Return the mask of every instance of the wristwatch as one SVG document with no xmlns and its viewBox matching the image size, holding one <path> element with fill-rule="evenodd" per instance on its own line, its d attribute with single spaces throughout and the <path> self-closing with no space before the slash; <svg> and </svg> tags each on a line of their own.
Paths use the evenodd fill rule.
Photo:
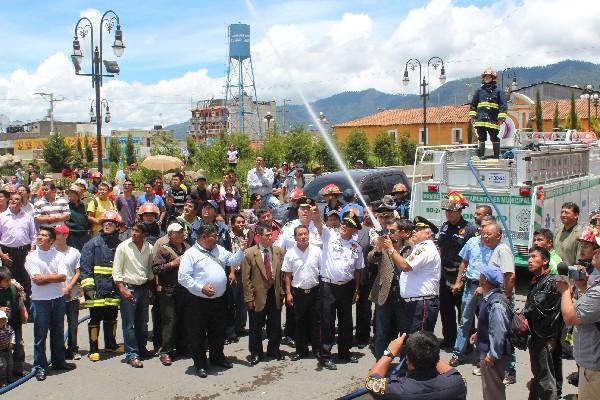
<svg viewBox="0 0 600 400">
<path fill-rule="evenodd" d="M 389 349 L 386 349 L 385 351 L 384 349 L 383 356 L 387 356 L 393 359 L 396 357 Z"/>
</svg>

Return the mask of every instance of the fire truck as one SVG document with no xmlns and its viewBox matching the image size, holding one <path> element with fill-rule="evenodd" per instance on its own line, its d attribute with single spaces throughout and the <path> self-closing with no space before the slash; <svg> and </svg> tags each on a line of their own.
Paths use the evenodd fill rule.
<svg viewBox="0 0 600 400">
<path fill-rule="evenodd" d="M 513 249 L 516 265 L 520 267 L 527 267 L 528 249 L 532 244 L 533 231 L 540 228 L 547 228 L 553 231 L 560 225 L 560 212 L 562 204 L 568 201 L 578 204 L 580 208 L 580 218 L 584 224 L 590 211 L 598 209 L 600 205 L 600 149 L 595 132 L 579 132 L 572 130 L 561 132 L 530 132 L 516 130 L 510 144 L 503 143 L 503 156 L 499 159 L 478 159 L 475 145 L 420 146 L 416 149 L 413 177 L 427 175 L 431 178 L 412 183 L 410 216 L 422 215 L 439 226 L 445 221 L 444 211 L 439 208 L 440 200 L 450 191 L 457 190 L 469 200 L 469 205 L 463 212 L 464 218 L 473 223 L 473 214 L 477 204 L 493 205 L 494 213 L 504 228 L 504 239 Z"/>
</svg>

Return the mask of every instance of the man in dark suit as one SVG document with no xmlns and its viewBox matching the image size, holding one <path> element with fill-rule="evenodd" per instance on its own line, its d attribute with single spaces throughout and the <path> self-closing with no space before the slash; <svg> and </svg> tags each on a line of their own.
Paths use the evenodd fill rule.
<svg viewBox="0 0 600 400">
<path fill-rule="evenodd" d="M 280 248 L 273 245 L 272 226 L 259 224 L 256 228 L 256 235 L 259 239 L 258 244 L 248 249 L 241 265 L 244 299 L 247 305 L 249 316 L 249 341 L 250 361 L 253 366 L 263 359 L 262 338 L 262 328 L 266 325 L 268 342 L 267 355 L 281 361 L 283 357 L 279 349 L 281 338 L 281 310 L 283 302 L 283 292 L 281 268 L 285 252 Z"/>
</svg>

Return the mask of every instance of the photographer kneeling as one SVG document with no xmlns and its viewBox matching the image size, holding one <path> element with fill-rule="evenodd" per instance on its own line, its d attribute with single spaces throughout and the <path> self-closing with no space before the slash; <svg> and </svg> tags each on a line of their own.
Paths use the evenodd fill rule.
<svg viewBox="0 0 600 400">
<path fill-rule="evenodd" d="M 466 383 L 458 371 L 445 362 L 441 361 L 439 355 L 440 351 L 438 339 L 432 333 L 426 332 L 418 332 L 410 335 L 406 342 L 406 360 L 407 370 L 405 376 L 397 375 L 385 378 L 393 359 L 403 350 L 406 334 L 402 335 L 390 343 L 383 355 L 371 369 L 365 381 L 365 387 L 369 390 L 369 394 L 360 397 L 360 399 L 368 398 L 401 400 L 418 398 L 425 400 L 453 400 L 466 399 L 467 392 Z"/>
<path fill-rule="evenodd" d="M 600 342 L 600 275 L 595 280 L 589 283 L 589 287 L 583 292 L 574 304 L 572 300 L 569 281 L 565 279 L 555 281 L 557 288 L 561 293 L 561 310 L 565 324 L 575 326 L 574 333 L 573 355 L 579 367 L 579 388 L 578 396 L 579 400 L 595 400 L 600 398 L 600 346 L 597 346 Z M 596 235 L 592 264 L 596 271 L 600 273 L 600 236 Z"/>
</svg>

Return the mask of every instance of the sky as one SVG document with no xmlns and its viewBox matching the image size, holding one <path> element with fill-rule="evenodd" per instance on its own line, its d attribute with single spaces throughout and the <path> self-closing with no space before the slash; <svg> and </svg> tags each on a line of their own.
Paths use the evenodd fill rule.
<svg viewBox="0 0 600 400">
<path fill-rule="evenodd" d="M 567 59 L 600 62 L 600 27 L 595 16 L 600 15 L 600 2 L 585 0 L 301 0 L 294 1 L 244 0 L 205 1 L 191 0 L 154 0 L 117 2 L 70 0 L 3 0 L 0 20 L 0 114 L 11 120 L 34 121 L 46 116 L 48 105 L 36 92 L 52 93 L 63 100 L 55 105 L 55 120 L 87 121 L 94 94 L 90 77 L 76 76 L 70 59 L 75 26 L 80 17 L 89 17 L 94 27 L 94 44 L 99 45 L 99 27 L 102 14 L 111 8 L 118 14 L 126 48 L 123 56 L 117 59 L 112 51 L 113 34 L 103 30 L 104 59 L 118 61 L 121 72 L 116 78 L 104 78 L 101 96 L 109 101 L 112 118 L 110 129 L 143 128 L 186 121 L 190 116 L 190 107 L 203 99 L 223 97 L 227 67 L 227 25 L 240 22 L 251 25 L 251 52 L 258 100 L 275 100 L 279 105 L 285 98 L 300 103 L 299 89 L 312 101 L 345 91 L 356 91 L 372 88 L 389 93 L 418 93 L 417 76 L 407 88 L 401 84 L 406 61 L 415 57 L 423 62 L 423 73 L 431 77 L 431 89 L 436 88 L 438 71 L 425 67 L 429 58 L 435 56 L 443 58 L 448 81 L 478 75 L 488 65 L 500 70 L 507 67 L 544 65 Z M 84 56 L 82 72 L 91 72 L 89 36 L 80 40 Z"/>
</svg>

